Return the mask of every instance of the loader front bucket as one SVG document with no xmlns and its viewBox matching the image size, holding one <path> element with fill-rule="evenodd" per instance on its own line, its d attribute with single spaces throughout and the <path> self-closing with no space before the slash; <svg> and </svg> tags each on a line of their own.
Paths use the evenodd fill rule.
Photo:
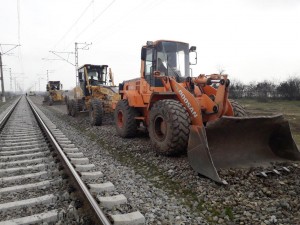
<svg viewBox="0 0 300 225">
<path fill-rule="evenodd" d="M 205 129 L 198 126 L 191 126 L 190 131 L 190 137 L 188 147 L 188 157 L 191 165 L 195 171 L 220 183 L 224 183 L 218 175 L 217 170 L 223 168 L 230 168 L 260 166 L 268 165 L 273 162 L 292 160 L 300 160 L 300 153 L 292 137 L 288 122 L 282 115 L 274 115 L 276 116 L 252 117 L 223 117 L 213 122 L 209 122 Z"/>
</svg>

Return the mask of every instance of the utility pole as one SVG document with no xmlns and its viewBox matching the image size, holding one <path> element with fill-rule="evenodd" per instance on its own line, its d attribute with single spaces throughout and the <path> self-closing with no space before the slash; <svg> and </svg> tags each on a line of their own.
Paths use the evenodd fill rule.
<svg viewBox="0 0 300 225">
<path fill-rule="evenodd" d="M 41 77 L 43 75 L 41 74 L 35 74 L 39 77 L 38 78 L 39 92 L 41 92 L 41 90 L 40 83 L 42 82 L 40 82 L 42 78 L 44 81 L 45 79 Z M 48 79 L 47 78 L 47 80 L 48 80 Z"/>
<path fill-rule="evenodd" d="M 89 50 L 88 46 L 93 44 L 91 43 L 79 43 L 75 42 L 75 52 L 64 52 L 48 51 L 50 52 L 58 57 L 62 60 L 67 62 L 75 67 L 76 87 L 78 83 L 78 51 L 79 50 Z M 67 59 L 59 55 L 59 54 L 63 54 L 61 53 L 68 54 L 75 54 L 75 64 L 72 63 Z M 53 59 L 49 59 L 47 60 L 51 60 Z M 53 60 L 55 60 L 54 58 Z"/>
<path fill-rule="evenodd" d="M 78 74 L 78 44 L 79 43 L 75 42 L 75 71 L 76 85 L 77 87 L 78 82 L 78 78 L 77 80 Z"/>
<path fill-rule="evenodd" d="M 78 84 L 78 51 L 79 49 L 84 50 L 89 50 L 89 47 L 88 46 L 93 44 L 91 43 L 79 43 L 75 42 L 75 66 L 76 82 L 76 87 Z M 83 45 L 83 46 L 79 48 L 78 45 Z"/>
<path fill-rule="evenodd" d="M 16 77 L 14 77 L 15 89 L 15 94 L 16 92 Z"/>
<path fill-rule="evenodd" d="M 12 79 L 11 68 L 9 68 L 10 74 L 10 91 L 14 91 L 12 89 Z"/>
<path fill-rule="evenodd" d="M 14 84 L 14 92 L 16 93 L 17 86 L 21 86 L 18 84 L 17 83 L 17 79 L 23 79 L 28 77 L 20 76 L 15 76 L 14 78 L 13 76 Z M 16 74 L 21 75 L 25 73 L 23 73 L 13 73 L 11 74 L 18 75 Z"/>
<path fill-rule="evenodd" d="M 1 92 L 2 102 L 6 102 L 5 96 L 4 83 L 3 71 L 2 56 L 3 55 L 7 54 L 9 52 L 19 46 L 21 45 L 9 44 L 0 44 L 0 46 L 1 48 L 1 45 L 5 45 L 14 46 L 5 52 L 3 53 L 0 52 L 0 68 L 1 82 L 2 94 Z"/>
<path fill-rule="evenodd" d="M 0 51 L 0 68 L 1 82 L 2 93 L 1 94 L 2 98 L 2 102 L 6 102 L 5 98 L 4 83 L 3 73 L 2 60 L 2 54 Z"/>
</svg>

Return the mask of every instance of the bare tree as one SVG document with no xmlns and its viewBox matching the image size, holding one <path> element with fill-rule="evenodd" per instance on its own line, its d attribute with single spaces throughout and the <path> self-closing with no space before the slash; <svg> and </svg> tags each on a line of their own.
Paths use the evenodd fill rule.
<svg viewBox="0 0 300 225">
<path fill-rule="evenodd" d="M 216 66 L 218 73 L 219 74 L 221 75 L 224 74 L 225 70 L 225 68 L 219 64 L 219 65 Z"/>
<path fill-rule="evenodd" d="M 296 100 L 300 99 L 300 79 L 296 77 L 290 77 L 287 81 L 281 82 L 277 88 L 278 95 L 283 98 L 290 100 Z"/>
</svg>

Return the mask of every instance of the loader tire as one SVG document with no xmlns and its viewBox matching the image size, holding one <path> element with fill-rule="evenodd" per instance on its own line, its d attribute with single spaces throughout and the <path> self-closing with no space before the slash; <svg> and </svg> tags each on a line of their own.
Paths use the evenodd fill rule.
<svg viewBox="0 0 300 225">
<path fill-rule="evenodd" d="M 93 100 L 91 102 L 90 111 L 89 109 L 90 124 L 93 126 L 98 126 L 102 125 L 103 111 L 103 105 L 101 101 L 97 99 Z"/>
<path fill-rule="evenodd" d="M 78 104 L 76 100 L 72 99 L 70 102 L 71 104 L 70 105 L 71 111 L 71 115 L 72 117 L 76 117 L 79 112 L 78 108 Z"/>
<path fill-rule="evenodd" d="M 248 116 L 248 115 L 244 107 L 242 106 L 237 102 L 231 99 L 229 100 L 232 106 L 234 114 L 234 117 L 244 117 Z"/>
<path fill-rule="evenodd" d="M 149 128 L 148 128 L 151 141 L 154 148 L 157 153 L 162 155 L 173 156 L 178 155 L 185 152 L 187 148 L 189 136 L 190 117 L 189 117 L 188 113 L 184 107 L 179 101 L 175 100 L 167 99 L 169 100 L 161 100 L 155 103 L 151 109 L 150 114 Z"/>
<path fill-rule="evenodd" d="M 51 106 L 53 105 L 53 100 L 51 96 L 50 96 L 48 100 L 48 105 Z"/>
<path fill-rule="evenodd" d="M 66 105 L 68 105 L 69 99 L 69 97 L 67 96 L 65 96 L 64 99 Z"/>
<path fill-rule="evenodd" d="M 44 96 L 44 98 L 43 103 L 49 102 L 48 101 L 49 96 L 48 98 L 48 96 Z"/>
<path fill-rule="evenodd" d="M 68 98 L 66 101 L 67 113 L 69 115 L 71 115 L 71 107 L 72 109 L 71 105 L 71 102 Z"/>
<path fill-rule="evenodd" d="M 123 137 L 124 138 L 128 138 L 136 136 L 137 128 L 137 122 L 135 118 L 138 114 L 137 110 L 133 107 L 130 107 L 127 100 L 123 99 L 124 100 L 121 100 L 117 103 L 116 108 L 114 112 L 114 118 L 116 126 L 116 130 L 119 136 Z"/>
</svg>

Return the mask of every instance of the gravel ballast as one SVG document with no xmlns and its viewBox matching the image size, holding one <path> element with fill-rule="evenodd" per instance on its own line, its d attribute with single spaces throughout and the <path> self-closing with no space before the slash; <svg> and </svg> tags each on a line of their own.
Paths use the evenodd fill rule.
<svg viewBox="0 0 300 225">
<path fill-rule="evenodd" d="M 66 115 L 64 106 L 43 106 L 41 98 L 34 98 L 35 102 L 42 110 L 84 154 L 95 165 L 97 170 L 101 170 L 104 174 L 103 181 L 111 181 L 116 187 L 115 194 L 124 194 L 128 200 L 128 205 L 135 210 L 139 210 L 146 218 L 146 224 L 274 224 L 297 224 L 300 220 L 300 206 L 299 202 L 300 184 L 300 169 L 299 162 L 278 164 L 275 167 L 287 166 L 291 172 L 282 172 L 283 175 L 269 174 L 267 178 L 255 175 L 263 169 L 261 168 L 220 170 L 220 176 L 230 184 L 226 186 L 219 185 L 208 179 L 200 176 L 192 170 L 185 155 L 178 157 L 170 157 L 158 156 L 152 148 L 147 133 L 143 131 L 139 132 L 138 137 L 130 139 L 122 139 L 116 133 L 111 116 L 107 114 L 102 127 L 90 127 L 88 117 L 82 116 L 75 118 Z"/>
</svg>

